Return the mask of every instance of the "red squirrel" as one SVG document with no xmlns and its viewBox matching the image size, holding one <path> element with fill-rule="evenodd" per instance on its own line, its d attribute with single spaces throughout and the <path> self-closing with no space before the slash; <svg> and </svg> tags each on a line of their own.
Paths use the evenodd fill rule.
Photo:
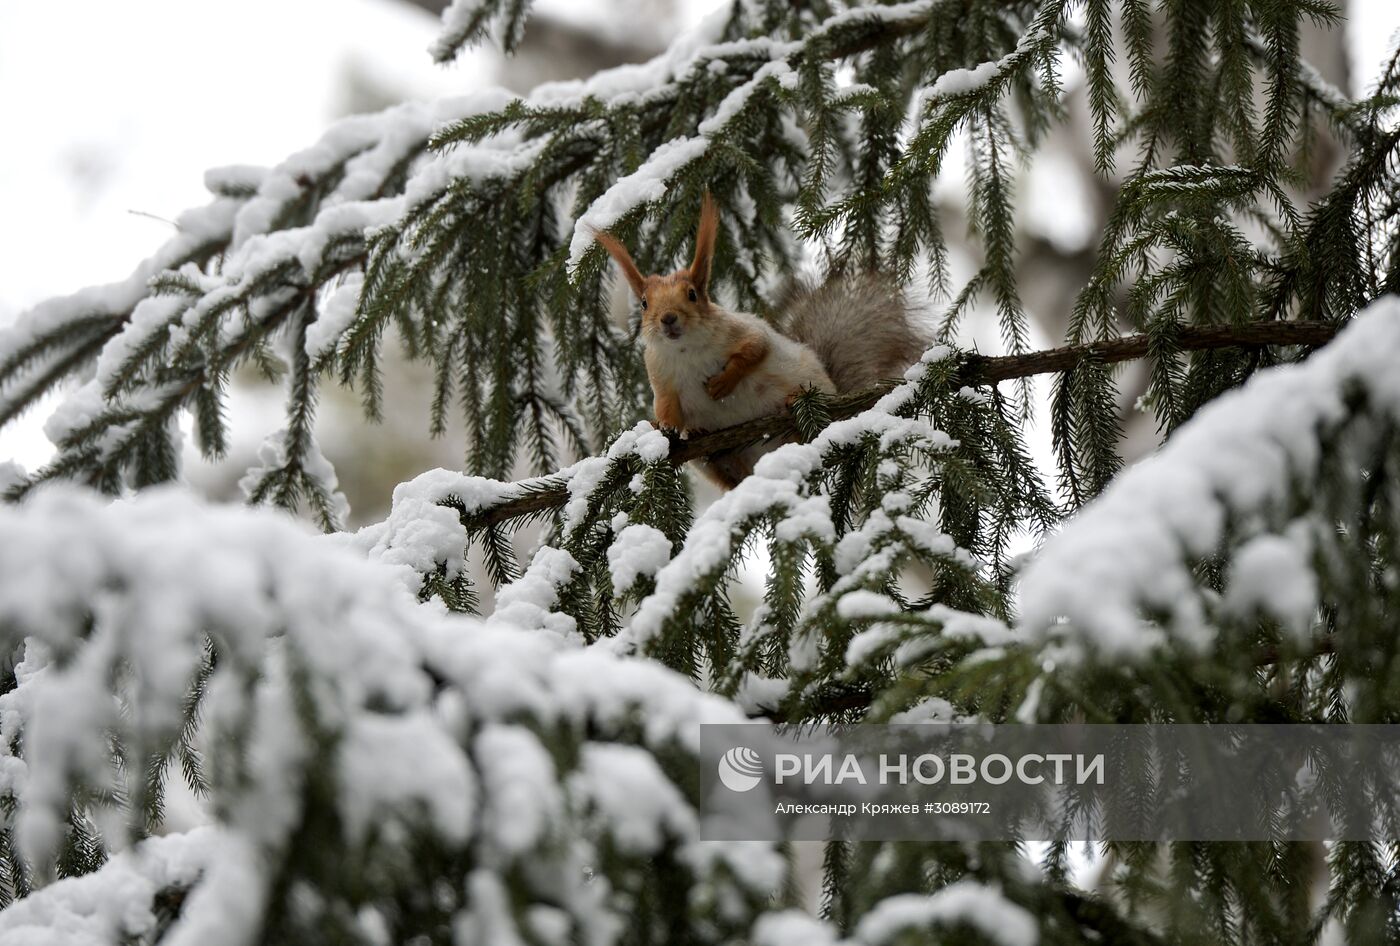
<svg viewBox="0 0 1400 946">
<path fill-rule="evenodd" d="M 899 376 L 927 347 L 912 322 L 896 285 L 877 274 L 832 279 L 816 289 L 792 291 L 780 309 L 783 332 L 755 315 L 728 311 L 710 298 L 709 281 L 720 219 L 708 193 L 703 199 L 692 265 L 667 275 L 642 275 L 623 244 L 605 231 L 594 236 L 613 258 L 641 305 L 646 367 L 654 397 L 657 424 L 689 434 L 723 428 L 782 411 L 807 388 L 835 394 L 862 389 L 884 378 Z M 728 490 L 749 474 L 758 458 L 779 444 L 769 441 L 705 458 L 699 465 L 719 485 Z"/>
</svg>

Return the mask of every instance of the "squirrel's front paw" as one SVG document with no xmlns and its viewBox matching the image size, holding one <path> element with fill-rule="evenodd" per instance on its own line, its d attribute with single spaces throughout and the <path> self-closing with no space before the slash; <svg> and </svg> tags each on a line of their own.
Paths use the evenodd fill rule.
<svg viewBox="0 0 1400 946">
<path fill-rule="evenodd" d="M 687 440 L 703 432 L 694 429 L 668 425 L 658 422 L 654 422 L 653 425 L 659 432 L 669 438 L 674 437 L 681 440 Z"/>
<path fill-rule="evenodd" d="M 726 377 L 723 373 L 706 380 L 706 391 L 715 400 L 721 400 L 731 394 L 737 385 L 737 380 Z"/>
</svg>

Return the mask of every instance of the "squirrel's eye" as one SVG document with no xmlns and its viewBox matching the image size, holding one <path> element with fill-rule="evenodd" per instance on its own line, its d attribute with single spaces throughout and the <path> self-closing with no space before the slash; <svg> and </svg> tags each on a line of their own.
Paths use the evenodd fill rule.
<svg viewBox="0 0 1400 946">
<path fill-rule="evenodd" d="M 643 310 L 647 310 L 647 301 L 644 297 L 640 303 Z"/>
<path fill-rule="evenodd" d="M 697 302 L 697 294 L 695 288 L 690 288 L 688 295 L 689 301 L 693 302 Z"/>
</svg>

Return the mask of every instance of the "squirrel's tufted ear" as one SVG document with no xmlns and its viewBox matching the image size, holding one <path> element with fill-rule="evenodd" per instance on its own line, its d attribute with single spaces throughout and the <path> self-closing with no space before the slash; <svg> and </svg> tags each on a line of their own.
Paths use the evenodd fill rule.
<svg viewBox="0 0 1400 946">
<path fill-rule="evenodd" d="M 609 233 L 599 231 L 594 233 L 595 238 L 618 264 L 625 278 L 638 298 L 643 298 L 645 290 L 645 280 L 624 245 Z"/>
<path fill-rule="evenodd" d="M 718 227 L 718 214 L 714 201 L 707 191 L 703 198 L 696 240 L 695 254 L 690 269 L 690 279 L 702 294 L 707 294 Z"/>
</svg>

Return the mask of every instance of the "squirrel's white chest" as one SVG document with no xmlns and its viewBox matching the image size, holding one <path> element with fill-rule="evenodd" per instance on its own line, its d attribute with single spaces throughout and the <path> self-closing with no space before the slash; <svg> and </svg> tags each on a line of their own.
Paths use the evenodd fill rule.
<svg viewBox="0 0 1400 946">
<path fill-rule="evenodd" d="M 779 411 L 785 405 L 786 394 L 762 365 L 739 382 L 731 394 L 718 401 L 711 397 L 706 386 L 708 381 L 724 369 L 726 355 L 700 340 L 666 339 L 648 344 L 648 357 L 653 369 L 673 385 L 679 399 L 681 411 L 687 429 L 714 430 Z"/>
</svg>

